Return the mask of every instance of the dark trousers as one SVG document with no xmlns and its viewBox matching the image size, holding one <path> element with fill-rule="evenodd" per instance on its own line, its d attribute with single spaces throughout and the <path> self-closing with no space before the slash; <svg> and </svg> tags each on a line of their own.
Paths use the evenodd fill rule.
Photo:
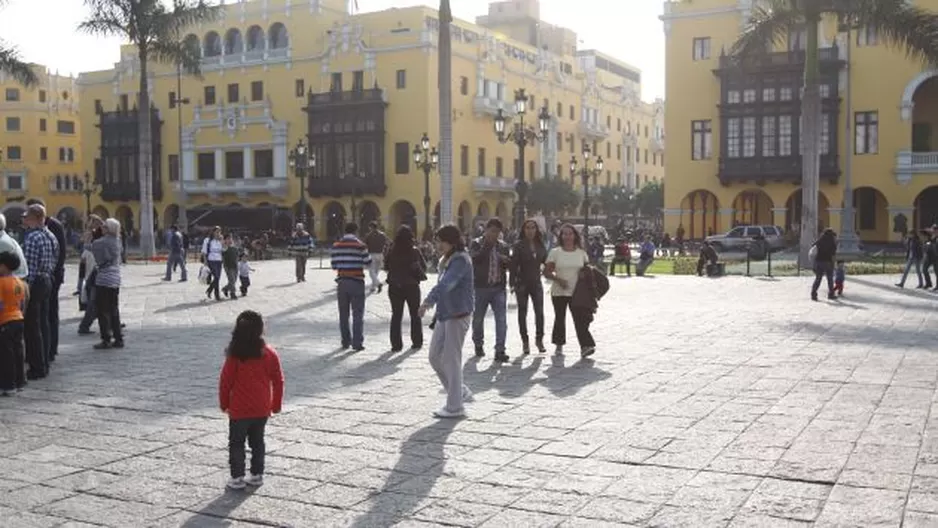
<svg viewBox="0 0 938 528">
<path fill-rule="evenodd" d="M 239 276 L 240 286 L 240 291 L 242 296 L 246 296 L 249 288 L 251 284 L 250 276 Z"/>
<path fill-rule="evenodd" d="M 828 295 L 832 297 L 834 290 L 833 276 L 834 266 L 832 262 L 816 262 L 814 265 L 815 278 L 811 292 L 812 297 L 816 297 L 819 288 L 823 278 L 826 278 L 828 289 Z"/>
<path fill-rule="evenodd" d="M 12 321 L 0 326 L 0 391 L 10 391 L 21 388 L 26 385 L 24 337 L 24 321 Z"/>
<path fill-rule="evenodd" d="M 591 334 L 589 327 L 593 318 L 593 314 L 586 310 L 575 308 L 571 305 L 572 297 L 560 296 L 553 296 L 552 300 L 554 308 L 555 317 L 552 335 L 552 340 L 553 344 L 561 346 L 566 344 L 566 314 L 568 306 L 572 317 L 578 342 L 581 347 L 591 347 L 595 346 L 595 342 Z"/>
<path fill-rule="evenodd" d="M 61 284 L 53 282 L 49 300 L 49 344 L 47 345 L 50 363 L 56 358 L 58 349 L 60 320 L 59 313 L 59 295 Z"/>
<path fill-rule="evenodd" d="M 626 272 L 627 276 L 631 276 L 631 260 L 629 259 L 614 258 L 610 265 L 610 269 L 609 276 L 615 276 L 615 270 L 617 265 L 624 265 Z"/>
<path fill-rule="evenodd" d="M 922 271 L 923 273 L 924 285 L 926 288 L 930 288 L 933 286 L 931 278 L 931 270 L 934 269 L 936 276 L 935 285 L 938 286 L 938 266 L 936 266 L 933 260 L 929 259 L 925 259 Z"/>
<path fill-rule="evenodd" d="M 206 291 L 206 295 L 212 296 L 213 294 L 216 299 L 220 299 L 220 288 L 219 284 L 221 279 L 222 269 L 222 261 L 208 261 L 206 262 L 211 274 L 211 280 Z"/>
<path fill-rule="evenodd" d="M 98 315 L 98 323 L 102 342 L 110 342 L 112 338 L 116 342 L 123 342 L 119 305 L 119 288 L 113 288 L 97 286 L 96 293 L 96 300 Z"/>
<path fill-rule="evenodd" d="M 250 470 L 252 475 L 260 475 L 264 474 L 265 456 L 265 448 L 264 435 L 267 418 L 246 418 L 242 419 L 233 419 L 229 421 L 229 458 L 230 472 L 232 479 L 245 476 L 245 439 L 251 449 L 251 461 Z"/>
<path fill-rule="evenodd" d="M 86 284 L 84 287 L 87 292 L 86 297 L 87 300 L 83 317 L 79 324 L 79 331 L 83 332 L 90 331 L 91 324 L 97 319 L 97 305 L 96 301 L 97 297 L 97 287 L 92 284 Z"/>
<path fill-rule="evenodd" d="M 423 341 L 422 326 L 418 311 L 421 301 L 420 285 L 396 286 L 392 284 L 387 287 L 392 310 L 390 325 L 390 338 L 392 350 L 399 350 L 403 348 L 402 332 L 401 328 L 405 304 L 408 310 L 410 321 L 410 337 L 413 348 L 422 347 Z"/>
<path fill-rule="evenodd" d="M 295 256 L 295 273 L 297 281 L 305 281 L 305 276 L 308 256 Z"/>
<path fill-rule="evenodd" d="M 365 303 L 365 288 L 363 280 L 340 278 L 337 282 L 337 296 L 339 315 L 339 322 L 342 345 L 360 349 L 363 345 L 363 318 Z M 351 312 L 351 328 L 349 322 L 350 311 Z"/>
<path fill-rule="evenodd" d="M 536 339 L 541 340 L 544 335 L 544 293 L 542 284 L 539 280 L 530 284 L 519 283 L 516 287 L 515 291 L 517 306 L 517 311 L 519 330 L 523 343 L 529 343 L 529 337 L 527 323 L 528 302 L 530 298 L 533 307 L 535 316 Z"/>
<path fill-rule="evenodd" d="M 26 312 L 24 315 L 26 356 L 29 366 L 29 374 L 38 377 L 42 377 L 48 374 L 49 366 L 49 358 L 47 345 L 50 337 L 49 320 L 49 297 L 52 289 L 51 280 L 48 276 L 39 276 L 34 278 L 30 286 L 30 294 Z"/>
</svg>

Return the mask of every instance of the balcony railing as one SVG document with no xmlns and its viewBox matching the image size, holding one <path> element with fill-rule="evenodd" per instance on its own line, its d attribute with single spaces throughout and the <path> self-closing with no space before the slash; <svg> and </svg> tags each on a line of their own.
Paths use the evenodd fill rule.
<svg viewBox="0 0 938 528">
<path fill-rule="evenodd" d="M 781 181 L 799 184 L 802 179 L 802 165 L 800 156 L 774 157 L 731 158 L 721 157 L 719 167 L 719 178 L 722 184 L 727 185 L 735 183 L 764 183 L 774 181 Z M 830 154 L 820 156 L 820 178 L 832 184 L 837 184 L 840 173 L 838 161 L 838 156 Z"/>
<path fill-rule="evenodd" d="M 608 137 L 610 133 L 609 128 L 600 123 L 581 121 L 578 124 L 578 130 L 580 135 L 590 138 L 597 139 L 604 139 Z"/>
<path fill-rule="evenodd" d="M 488 115 L 493 116 L 497 115 L 498 110 L 502 110 L 504 115 L 509 116 L 514 115 L 514 107 L 513 103 L 500 100 L 494 97 L 476 96 L 473 101 L 473 110 L 476 115 Z"/>
<path fill-rule="evenodd" d="M 277 49 L 243 51 L 245 52 L 219 55 L 202 58 L 201 63 L 203 69 L 208 70 L 219 68 L 263 63 L 269 60 L 280 61 L 290 57 L 291 53 L 291 48 L 276 48 Z"/>
<path fill-rule="evenodd" d="M 927 152 L 899 151 L 896 156 L 896 165 L 895 172 L 897 181 L 902 184 L 907 183 L 912 179 L 913 175 L 920 174 L 929 174 L 933 176 L 938 176 L 938 152 L 931 151 Z"/>
<path fill-rule="evenodd" d="M 349 103 L 355 103 L 372 101 L 373 102 L 387 102 L 383 89 L 366 89 L 364 90 L 359 90 L 327 92 L 311 94 L 308 99 L 308 105 L 333 105 Z"/>
<path fill-rule="evenodd" d="M 285 195 L 289 186 L 287 178 L 250 178 L 246 179 L 200 180 L 186 180 L 185 187 L 187 193 L 216 195 L 223 194 L 266 194 L 271 193 Z M 179 192 L 179 181 L 172 182 L 173 190 Z"/>
<path fill-rule="evenodd" d="M 476 177 L 473 182 L 473 185 L 475 192 L 489 192 L 512 193 L 515 191 L 516 180 L 514 178 L 498 177 Z"/>
<path fill-rule="evenodd" d="M 805 50 L 792 50 L 790 51 L 774 52 L 747 58 L 743 63 L 745 69 L 779 68 L 779 67 L 800 66 L 804 64 L 805 60 Z M 840 62 L 839 51 L 838 47 L 835 45 L 831 47 L 819 49 L 819 61 L 822 63 Z M 728 55 L 721 55 L 719 61 L 719 69 L 724 69 L 735 68 L 740 65 L 739 58 Z"/>
</svg>

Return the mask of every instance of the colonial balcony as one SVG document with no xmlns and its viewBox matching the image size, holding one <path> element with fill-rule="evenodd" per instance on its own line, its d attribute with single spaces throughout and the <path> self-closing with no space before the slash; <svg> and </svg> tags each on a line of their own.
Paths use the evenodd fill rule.
<svg viewBox="0 0 938 528">
<path fill-rule="evenodd" d="M 496 116 L 500 109 L 503 113 L 507 118 L 513 116 L 515 112 L 514 103 L 500 100 L 494 97 L 476 96 L 473 101 L 473 110 L 476 116 Z"/>
<path fill-rule="evenodd" d="M 607 138 L 610 134 L 610 129 L 603 124 L 583 121 L 578 122 L 578 131 L 580 135 L 587 138 L 599 140 Z"/>
<path fill-rule="evenodd" d="M 185 189 L 188 194 L 205 194 L 215 198 L 225 194 L 234 194 L 243 199 L 251 195 L 264 195 L 273 194 L 283 198 L 288 193 L 289 183 L 286 178 L 259 178 L 237 179 L 233 179 L 185 181 Z M 179 181 L 174 181 L 172 185 L 174 191 L 179 192 Z"/>
<path fill-rule="evenodd" d="M 659 138 L 654 137 L 650 139 L 649 144 L 650 149 L 655 153 L 659 153 L 664 152 L 665 148 L 665 142 L 663 137 Z"/>
<path fill-rule="evenodd" d="M 926 152 L 900 151 L 896 154 L 896 163 L 895 174 L 897 182 L 901 184 L 908 184 L 916 174 L 927 174 L 933 177 L 938 177 L 938 152 L 924 151 Z"/>
<path fill-rule="evenodd" d="M 384 90 L 379 88 L 345 91 L 334 91 L 318 93 L 310 93 L 307 102 L 310 107 L 315 106 L 321 107 L 330 106 L 330 107 L 349 103 L 375 102 L 376 103 L 387 103 L 388 100 Z"/>
<path fill-rule="evenodd" d="M 791 70 L 802 71 L 805 60 L 805 50 L 792 50 L 788 51 L 774 52 L 750 58 L 741 64 L 746 72 L 757 71 L 768 71 L 772 70 L 779 71 Z M 835 45 L 831 47 L 819 49 L 819 60 L 822 70 L 830 68 L 839 69 L 842 63 L 838 47 Z M 719 66 L 716 72 L 738 69 L 741 65 L 736 57 L 723 54 L 719 59 Z"/>
<path fill-rule="evenodd" d="M 762 184 L 774 181 L 791 183 L 798 186 L 802 179 L 802 165 L 800 156 L 783 157 L 720 158 L 719 177 L 721 184 L 728 185 L 739 183 L 749 183 Z M 832 185 L 837 184 L 840 174 L 837 155 L 821 155 L 820 160 L 820 179 L 826 181 Z"/>
<path fill-rule="evenodd" d="M 478 193 L 488 192 L 503 193 L 514 193 L 515 191 L 516 180 L 513 178 L 501 177 L 476 177 L 473 182 L 474 191 Z"/>
<path fill-rule="evenodd" d="M 244 51 L 246 52 L 203 57 L 201 61 L 202 69 L 205 71 L 235 67 L 243 65 L 261 64 L 269 62 L 280 62 L 288 60 L 292 55 L 291 48 L 279 48 L 275 49 Z"/>
</svg>

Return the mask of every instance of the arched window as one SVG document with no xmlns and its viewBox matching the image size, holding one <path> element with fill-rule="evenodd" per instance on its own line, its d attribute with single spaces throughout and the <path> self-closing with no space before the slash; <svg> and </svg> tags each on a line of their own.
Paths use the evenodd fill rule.
<svg viewBox="0 0 938 528">
<path fill-rule="evenodd" d="M 263 30 L 260 26 L 254 25 L 249 28 L 247 34 L 247 51 L 260 51 L 264 49 L 265 45 L 265 38 Z"/>
<path fill-rule="evenodd" d="M 272 25 L 269 30 L 269 49 L 278 49 L 287 48 L 289 44 L 289 39 L 286 28 L 282 23 L 277 22 Z"/>
<path fill-rule="evenodd" d="M 71 179 L 67 174 L 64 178 L 64 190 L 66 191 L 70 191 L 71 189 Z"/>
<path fill-rule="evenodd" d="M 225 38 L 225 55 L 243 53 L 244 49 L 242 35 L 239 29 L 233 28 L 227 31 Z"/>
<path fill-rule="evenodd" d="M 77 191 L 81 191 L 81 186 L 78 175 L 76 174 L 72 176 L 72 189 Z"/>
<path fill-rule="evenodd" d="M 188 34 L 183 41 L 184 43 L 184 47 L 193 49 L 195 55 L 201 57 L 202 55 L 202 48 L 200 40 L 198 36 L 194 34 Z"/>
<path fill-rule="evenodd" d="M 211 31 L 205 35 L 203 43 L 203 53 L 205 57 L 215 57 L 221 55 L 222 49 L 221 40 L 217 32 Z"/>
<path fill-rule="evenodd" d="M 61 175 L 56 175 L 55 182 L 56 191 L 61 191 L 62 189 L 63 184 Z"/>
</svg>

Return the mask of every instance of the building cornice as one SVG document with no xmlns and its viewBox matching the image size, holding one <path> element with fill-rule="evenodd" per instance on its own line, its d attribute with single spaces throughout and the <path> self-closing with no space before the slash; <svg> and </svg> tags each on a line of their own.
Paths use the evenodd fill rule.
<svg viewBox="0 0 938 528">
<path fill-rule="evenodd" d="M 753 0 L 738 0 L 737 5 L 724 7 L 678 12 L 673 12 L 673 5 L 682 2 L 670 1 L 664 2 L 664 13 L 659 18 L 663 23 L 664 31 L 667 36 L 670 33 L 671 25 L 674 20 L 696 20 L 735 14 L 744 15 L 742 19 L 747 19 L 752 8 Z"/>
</svg>

